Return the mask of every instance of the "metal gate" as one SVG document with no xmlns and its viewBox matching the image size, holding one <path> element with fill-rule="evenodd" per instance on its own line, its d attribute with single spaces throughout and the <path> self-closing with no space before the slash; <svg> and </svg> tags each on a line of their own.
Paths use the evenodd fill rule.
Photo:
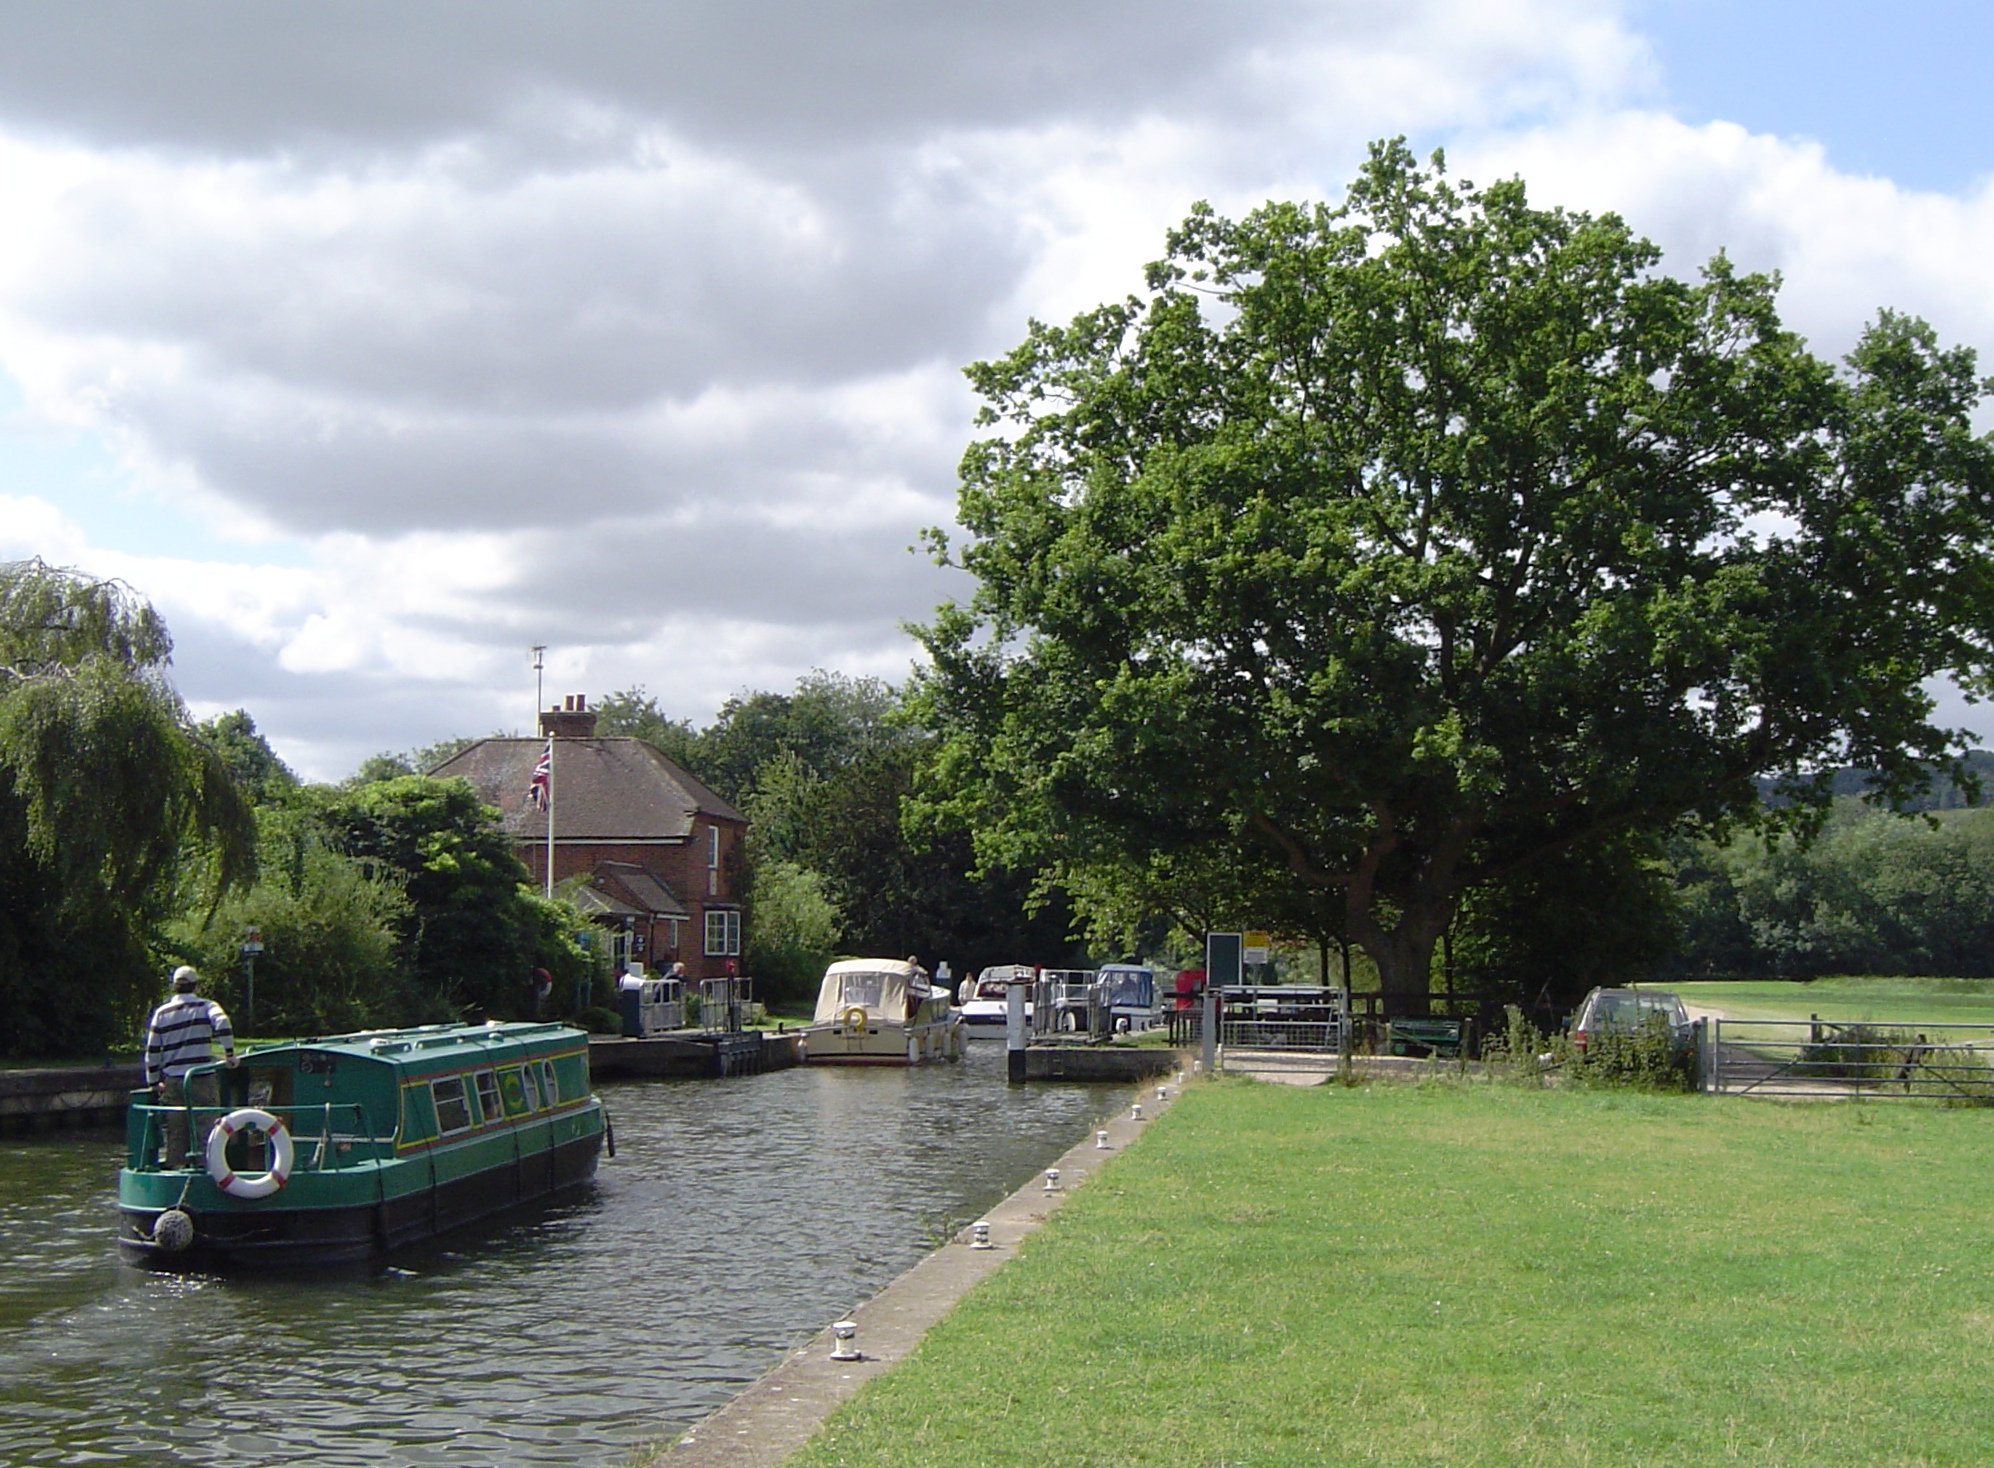
<svg viewBox="0 0 1994 1468">
<path fill-rule="evenodd" d="M 1233 987 L 1208 991 L 1196 1035 L 1215 1069 L 1269 1072 L 1278 1071 L 1322 1072 L 1336 1068 L 1349 1043 L 1348 998 L 1344 989 L 1285 986 Z M 1204 1017 L 1215 1016 L 1214 1044 L 1205 1044 Z"/>
<path fill-rule="evenodd" d="M 1844 1022 L 1709 1018 L 1698 1021 L 1699 1073 L 1703 1090 L 1720 1094 L 1818 1098 L 1920 1098 L 1956 1104 L 1994 1105 L 1994 1026 L 1948 1023 Z"/>
</svg>

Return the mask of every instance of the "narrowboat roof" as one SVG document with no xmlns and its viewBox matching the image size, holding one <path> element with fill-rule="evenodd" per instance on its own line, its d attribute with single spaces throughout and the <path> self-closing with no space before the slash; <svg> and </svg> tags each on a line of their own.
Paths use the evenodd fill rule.
<svg viewBox="0 0 1994 1468">
<path fill-rule="evenodd" d="M 476 1025 L 452 1024 L 360 1032 L 324 1037 L 304 1038 L 245 1052 L 244 1061 L 268 1063 L 292 1052 L 330 1052 L 378 1061 L 399 1067 L 427 1069 L 435 1065 L 461 1066 L 477 1059 L 510 1058 L 568 1048 L 586 1041 L 585 1032 L 559 1023 L 495 1021 Z"/>
</svg>

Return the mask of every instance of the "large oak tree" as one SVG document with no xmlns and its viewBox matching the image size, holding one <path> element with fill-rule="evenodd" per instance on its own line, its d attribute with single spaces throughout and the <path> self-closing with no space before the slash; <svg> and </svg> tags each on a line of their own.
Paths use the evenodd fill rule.
<svg viewBox="0 0 1994 1468">
<path fill-rule="evenodd" d="M 1761 778 L 1777 778 L 1790 798 L 1774 818 L 1803 823 L 1827 798 L 1825 771 L 1850 763 L 1873 769 L 1886 800 L 1953 766 L 1962 736 L 1934 725 L 1927 681 L 1943 671 L 1984 686 L 1994 611 L 1988 537 L 1994 454 L 1968 423 L 1983 392 L 1969 351 L 1942 349 L 1923 323 L 1883 313 L 1840 369 L 1815 357 L 1777 318 L 1774 281 L 1714 259 L 1693 283 L 1660 272 L 1658 251 L 1615 218 L 1533 208 L 1520 180 L 1477 189 L 1382 143 L 1339 205 L 1271 204 L 1235 222 L 1200 207 L 1170 238 L 1146 294 L 1030 331 L 1009 356 L 970 368 L 990 431 L 962 461 L 961 546 L 936 545 L 976 577 L 975 595 L 926 627 L 925 715 L 948 735 L 931 783 L 976 826 L 987 855 L 1063 875 L 1082 897 L 1171 853 L 1218 853 L 1298 926 L 1345 931 L 1369 953 L 1399 1008 L 1422 1005 L 1435 944 L 1467 889 L 1571 850 L 1689 823 L 1759 817 Z"/>
</svg>

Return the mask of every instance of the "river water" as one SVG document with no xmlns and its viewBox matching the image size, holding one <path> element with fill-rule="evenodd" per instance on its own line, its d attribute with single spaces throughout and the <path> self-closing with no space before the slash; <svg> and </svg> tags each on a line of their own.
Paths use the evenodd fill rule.
<svg viewBox="0 0 1994 1468">
<path fill-rule="evenodd" d="M 99 1136 L 0 1140 L 0 1463 L 343 1468 L 347 1465 L 623 1464 L 637 1445 L 677 1432 L 726 1401 L 800 1342 L 882 1287 L 957 1227 L 1030 1178 L 1126 1100 L 1125 1088 L 1005 1084 L 1002 1048 L 975 1045 L 965 1062 L 907 1070 L 810 1067 L 725 1081 L 604 1084 L 619 1149 L 590 1188 L 563 1201 L 395 1259 L 393 1267 L 330 1278 L 209 1278 L 152 1274 L 117 1262 L 112 1234 L 120 1142 Z"/>
</svg>

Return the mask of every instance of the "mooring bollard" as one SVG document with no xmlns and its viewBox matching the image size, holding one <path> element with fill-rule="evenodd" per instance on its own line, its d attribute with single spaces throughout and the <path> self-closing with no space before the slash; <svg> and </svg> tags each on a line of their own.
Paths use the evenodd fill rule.
<svg viewBox="0 0 1994 1468">
<path fill-rule="evenodd" d="M 1046 1169 L 1044 1189 L 1044 1193 L 1053 1193 L 1061 1190 L 1060 1181 L 1060 1173 L 1058 1168 L 1054 1167 Z"/>
<path fill-rule="evenodd" d="M 1137 1102 L 1132 1105 L 1131 1112 L 1131 1119 L 1135 1121 L 1140 1121 L 1145 1120 L 1140 1102 Z"/>
<path fill-rule="evenodd" d="M 971 1225 L 971 1249 L 988 1250 L 994 1247 L 991 1241 L 991 1224 L 987 1221 L 977 1221 Z"/>
<path fill-rule="evenodd" d="M 1110 1150 L 1109 1133 L 1103 1129 L 1096 1131 L 1096 1150 Z"/>
<path fill-rule="evenodd" d="M 849 1319 L 833 1323 L 834 1347 L 830 1359 L 845 1361 L 862 1359 L 862 1354 L 857 1347 L 855 1341 L 857 1330 L 857 1324 Z"/>
</svg>

